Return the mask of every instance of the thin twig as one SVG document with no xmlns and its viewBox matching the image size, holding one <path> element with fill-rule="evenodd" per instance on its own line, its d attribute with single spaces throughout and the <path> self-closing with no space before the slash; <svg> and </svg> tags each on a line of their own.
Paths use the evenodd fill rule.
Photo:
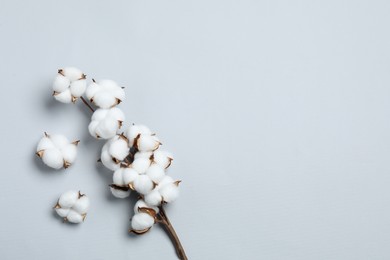
<svg viewBox="0 0 390 260">
<path fill-rule="evenodd" d="M 87 107 L 93 112 L 95 112 L 95 111 L 91 106 L 84 98 L 84 97 L 81 96 L 80 98 Z"/>
<path fill-rule="evenodd" d="M 188 260 L 188 259 L 179 238 L 174 229 L 168 218 L 162 205 L 159 208 L 159 212 L 158 216 L 160 217 L 161 221 L 158 222 L 161 224 L 162 224 L 169 235 L 170 236 L 176 250 L 179 259 L 184 260 Z"/>
</svg>

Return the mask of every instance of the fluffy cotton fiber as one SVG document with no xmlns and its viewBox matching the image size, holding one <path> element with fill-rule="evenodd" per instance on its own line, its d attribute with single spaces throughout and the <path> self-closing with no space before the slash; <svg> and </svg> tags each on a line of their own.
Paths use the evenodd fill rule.
<svg viewBox="0 0 390 260">
<path fill-rule="evenodd" d="M 65 136 L 58 134 L 51 135 L 45 134 L 45 136 L 39 141 L 36 154 L 40 157 L 45 164 L 50 167 L 55 169 L 59 169 L 63 167 L 66 168 L 70 166 L 75 160 L 77 155 L 77 145 L 79 141 L 75 141 L 71 143 Z"/>
<path fill-rule="evenodd" d="M 73 223 L 80 223 L 84 221 L 88 210 L 90 206 L 90 202 L 88 197 L 84 194 L 77 191 L 71 190 L 62 194 L 54 208 L 58 215 L 62 217 L 66 223 L 66 221 Z"/>
<path fill-rule="evenodd" d="M 86 77 L 84 73 L 80 70 L 76 68 L 72 67 L 67 67 L 62 69 L 58 70 L 58 74 L 55 79 L 53 85 L 53 95 L 55 99 L 63 103 L 75 102 L 79 97 L 83 95 L 86 89 Z"/>
<path fill-rule="evenodd" d="M 123 101 L 125 97 L 125 93 L 123 89 L 115 82 L 111 80 L 102 80 L 98 82 L 94 82 L 89 85 L 87 89 L 86 94 L 89 100 L 94 103 L 98 107 L 107 109 L 117 105 L 122 101 Z"/>
</svg>

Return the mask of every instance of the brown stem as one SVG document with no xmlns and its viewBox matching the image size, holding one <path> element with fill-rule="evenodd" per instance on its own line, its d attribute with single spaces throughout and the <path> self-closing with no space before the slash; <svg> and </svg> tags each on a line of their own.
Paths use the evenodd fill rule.
<svg viewBox="0 0 390 260">
<path fill-rule="evenodd" d="M 80 98 L 87 107 L 93 112 L 95 112 L 95 111 L 91 106 L 84 98 L 84 97 L 81 96 Z"/>
<path fill-rule="evenodd" d="M 179 238 L 174 229 L 168 218 L 162 205 L 159 208 L 159 212 L 158 216 L 160 219 L 159 223 L 162 224 L 169 235 L 170 236 L 176 250 L 176 252 L 180 260 L 188 260 L 183 247 L 179 239 Z"/>
</svg>

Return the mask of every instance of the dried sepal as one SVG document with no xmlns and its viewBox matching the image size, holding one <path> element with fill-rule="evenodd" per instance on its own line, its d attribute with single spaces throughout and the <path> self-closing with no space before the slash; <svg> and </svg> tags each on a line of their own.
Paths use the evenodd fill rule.
<svg viewBox="0 0 390 260">
<path fill-rule="evenodd" d="M 129 229 L 129 233 L 133 233 L 137 235 L 141 235 L 146 233 L 152 228 L 151 227 L 141 230 L 137 230 Z"/>
<path fill-rule="evenodd" d="M 129 191 L 130 188 L 125 186 L 121 186 L 114 184 L 110 184 L 109 187 L 110 187 L 117 190 L 125 191 Z"/>
<path fill-rule="evenodd" d="M 44 150 L 39 150 L 41 151 L 37 151 L 36 154 L 38 157 L 42 158 L 43 154 L 44 154 Z"/>
</svg>

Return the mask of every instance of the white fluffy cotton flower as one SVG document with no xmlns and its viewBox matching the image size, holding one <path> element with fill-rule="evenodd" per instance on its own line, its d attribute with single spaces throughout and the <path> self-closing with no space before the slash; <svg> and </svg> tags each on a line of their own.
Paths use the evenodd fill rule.
<svg viewBox="0 0 390 260">
<path fill-rule="evenodd" d="M 42 159 L 43 163 L 50 167 L 55 169 L 59 169 L 63 167 L 68 168 L 75 160 L 77 153 L 77 146 L 79 141 L 70 142 L 65 136 L 59 134 L 49 135 L 45 132 L 45 136 L 39 141 L 36 154 Z"/>
<path fill-rule="evenodd" d="M 150 207 L 142 200 L 138 200 L 134 208 L 135 214 L 132 218 L 131 223 L 131 228 L 130 232 L 140 235 L 145 233 L 150 230 L 152 226 L 156 223 L 156 218 L 158 211 L 159 211 L 157 207 Z"/>
<path fill-rule="evenodd" d="M 133 189 L 133 184 L 134 180 L 138 178 L 139 174 L 134 169 L 130 168 L 125 168 L 121 167 L 123 168 L 119 168 L 114 172 L 113 177 L 113 183 L 114 184 L 110 185 L 110 189 L 113 195 L 114 196 L 118 198 L 124 198 L 128 197 Z"/>
<path fill-rule="evenodd" d="M 123 199 L 129 197 L 131 193 L 131 190 L 129 188 L 125 188 L 119 187 L 115 185 L 111 184 L 113 185 L 110 185 L 110 190 L 113 196 L 117 198 Z"/>
<path fill-rule="evenodd" d="M 144 199 L 147 204 L 151 206 L 158 206 L 162 204 L 163 203 L 170 203 L 177 199 L 179 195 L 179 188 L 178 188 L 180 181 L 175 181 L 169 176 L 164 176 L 158 185 L 150 192 L 144 196 Z"/>
<path fill-rule="evenodd" d="M 78 191 L 71 190 L 66 192 L 61 195 L 57 203 L 54 208 L 58 215 L 64 219 L 64 222 L 79 223 L 84 221 L 88 211 L 90 204 L 89 198 L 84 194 L 82 194 Z"/>
<path fill-rule="evenodd" d="M 123 101 L 125 97 L 125 93 L 123 89 L 115 82 L 111 80 L 102 80 L 98 82 L 94 81 L 88 87 L 86 93 L 88 99 L 97 106 L 101 108 L 108 108 L 113 107 L 117 105 L 122 101 Z"/>
<path fill-rule="evenodd" d="M 114 107 L 109 109 L 97 109 L 93 114 L 88 128 L 91 135 L 96 138 L 108 139 L 114 137 L 117 133 L 117 131 L 121 128 L 122 124 L 125 119 L 124 113 L 118 108 Z"/>
<path fill-rule="evenodd" d="M 144 152 L 153 151 L 157 149 L 158 149 L 161 144 L 159 140 L 156 135 L 151 132 L 149 128 L 143 125 L 134 124 L 129 127 L 125 133 L 125 134 L 129 141 L 129 145 L 132 146 L 136 147 L 139 151 Z"/>
<path fill-rule="evenodd" d="M 115 136 L 108 140 L 106 142 L 102 148 L 101 153 L 101 161 L 105 167 L 109 169 L 114 171 L 120 167 L 121 163 L 123 163 L 126 157 L 128 156 L 130 148 L 128 146 L 127 138 L 122 135 L 115 135 Z"/>
<path fill-rule="evenodd" d="M 166 151 L 159 150 L 155 150 L 157 151 L 154 151 L 151 158 L 153 163 L 157 164 L 166 169 L 170 166 L 173 160 L 173 158 L 172 154 Z"/>
<path fill-rule="evenodd" d="M 74 102 L 83 95 L 86 90 L 86 75 L 80 70 L 76 68 L 72 67 L 66 67 L 58 70 L 58 74 L 55 79 L 53 85 L 53 95 L 55 99 L 63 103 L 67 103 Z"/>
</svg>

